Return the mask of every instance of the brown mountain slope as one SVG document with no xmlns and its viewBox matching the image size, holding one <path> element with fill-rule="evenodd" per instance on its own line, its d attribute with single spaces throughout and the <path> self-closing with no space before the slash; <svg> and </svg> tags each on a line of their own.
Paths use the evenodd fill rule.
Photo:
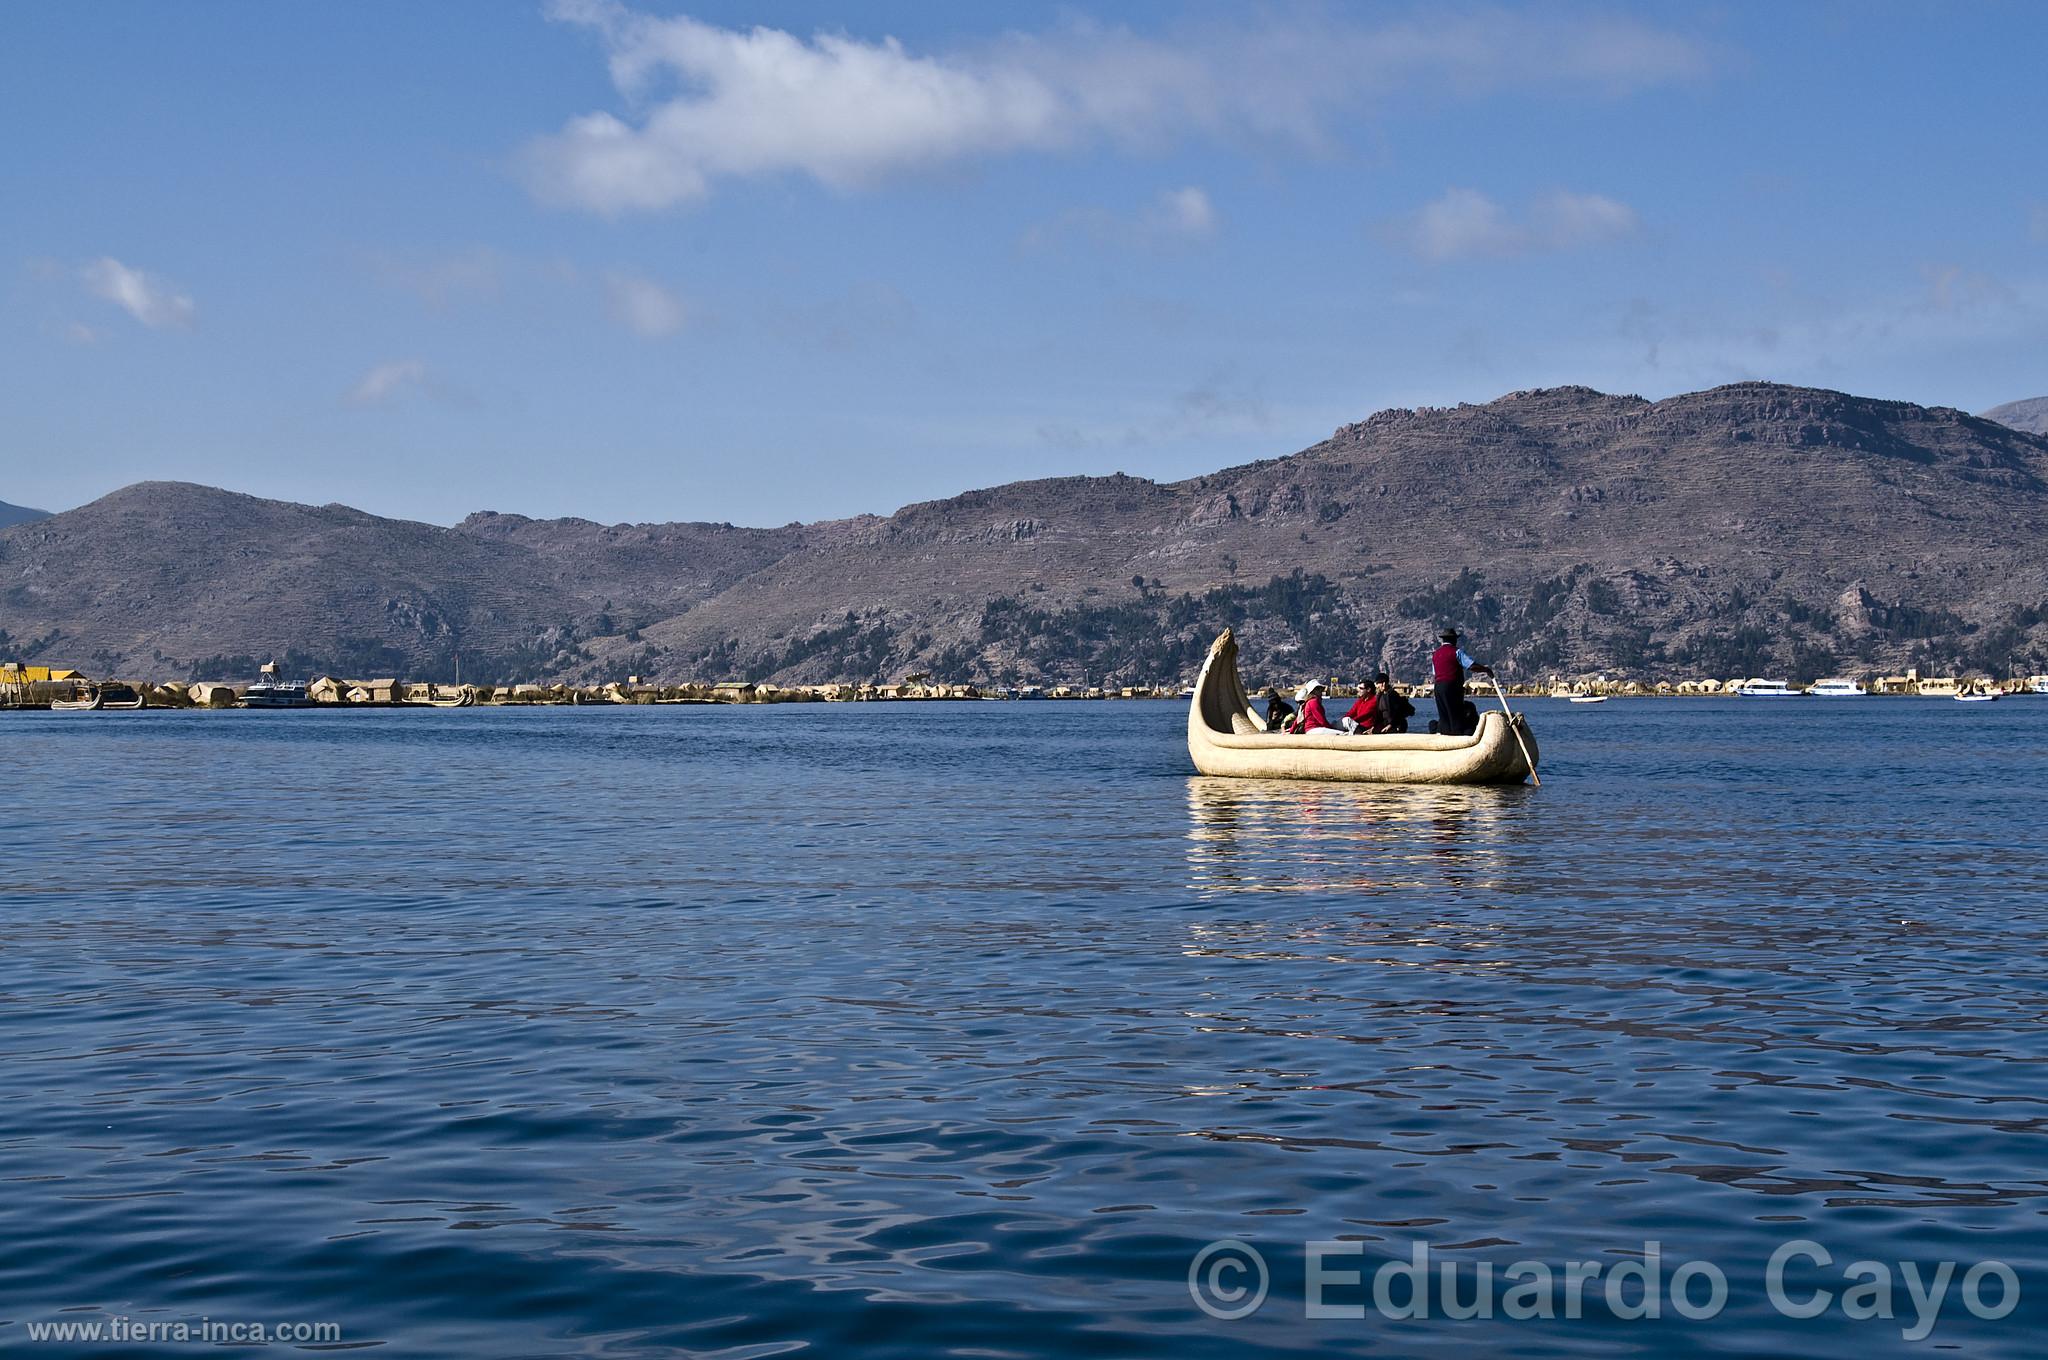
<svg viewBox="0 0 2048 1360">
<path fill-rule="evenodd" d="M 589 611 L 550 582 L 531 552 L 425 524 L 388 520 L 341 506 L 313 507 L 272 501 L 183 483 L 141 483 L 69 512 L 0 531 L 0 624 L 23 659 L 59 659 L 98 670 L 161 675 L 245 668 L 253 659 L 290 654 L 306 669 L 445 672 L 458 645 L 482 655 L 546 664 L 563 626 Z"/>
<path fill-rule="evenodd" d="M 2048 527 L 2048 442 L 1957 412 L 1768 384 L 1742 384 L 1654 403 L 1575 388 L 1519 393 L 1479 407 L 1385 412 L 1299 454 L 1165 486 L 1126 477 L 1022 483 L 910 508 L 854 537 L 801 549 L 681 618 L 647 631 L 637 665 L 676 672 L 772 672 L 791 679 L 915 668 L 998 676 L 1114 679 L 1180 675 L 1221 622 L 1239 624 L 1252 665 L 1366 666 L 1384 656 L 1410 667 L 1441 620 L 1475 629 L 1475 642 L 1532 670 L 1650 667 L 1730 674 L 1769 667 L 1897 664 L 1919 653 L 1935 665 L 2038 644 L 2048 580 L 2037 546 Z"/>
<path fill-rule="evenodd" d="M 1769 384 L 1742 384 L 1655 402 L 1573 388 L 1517 393 L 1480 406 L 1380 413 L 1303 452 L 1167 485 L 1123 476 L 1021 482 L 857 519 L 761 531 L 706 524 L 612 526 L 481 513 L 452 530 L 166 484 L 143 485 L 48 520 L 0 531 L 0 624 L 15 655 L 161 673 L 293 648 L 307 668 L 442 670 L 459 649 L 467 675 L 873 678 L 926 669 L 952 678 L 1150 680 L 1184 677 L 1217 627 L 1236 625 L 1258 671 L 1358 669 L 1385 661 L 1406 675 L 1441 622 L 1464 625 L 1477 649 L 1529 674 L 1602 669 L 1729 675 L 1923 665 L 2048 668 L 2048 440 L 1958 412 Z"/>
<path fill-rule="evenodd" d="M 806 540 L 801 525 L 775 529 L 737 528 L 729 524 L 686 523 L 601 525 L 582 519 L 537 520 L 517 515 L 480 511 L 454 527 L 466 536 L 525 549 L 543 562 L 562 590 L 593 604 L 618 627 L 600 626 L 600 632 L 625 631 L 675 616 L 785 556 Z"/>
</svg>

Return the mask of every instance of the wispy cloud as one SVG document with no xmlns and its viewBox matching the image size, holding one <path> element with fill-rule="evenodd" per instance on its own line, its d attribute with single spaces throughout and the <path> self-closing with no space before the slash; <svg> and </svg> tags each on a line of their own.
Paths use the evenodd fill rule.
<svg viewBox="0 0 2048 1360">
<path fill-rule="evenodd" d="M 1083 424 L 1057 421 L 1040 422 L 1031 429 L 1038 443 L 1064 449 L 1120 447 L 1136 448 L 1223 436 L 1255 436 L 1267 434 L 1274 424 L 1273 414 L 1259 384 L 1244 380 L 1230 368 L 1216 368 L 1181 390 L 1161 395 L 1151 419 Z"/>
<path fill-rule="evenodd" d="M 606 213 L 667 208 L 704 198 L 721 179 L 796 173 L 844 189 L 972 160 L 1027 151 L 1052 152 L 1104 142 L 1135 149 L 1197 136 L 1326 144 L 1335 116 L 1408 88 L 1468 95 L 1537 85 L 1615 93 L 1700 76 L 1712 66 L 1712 54 L 1689 37 L 1636 21 L 1480 10 L 1370 28 L 1320 10 L 1288 11 L 1253 26 L 1210 26 L 1157 37 L 1088 22 L 951 51 L 914 52 L 892 37 L 869 41 L 836 32 L 803 37 L 774 28 L 729 29 L 688 17 L 649 17 L 612 0 L 555 0 L 550 16 L 597 32 L 628 110 L 588 112 L 525 148 L 528 185 L 544 199 Z"/>
<path fill-rule="evenodd" d="M 1190 186 L 1168 191 L 1163 195 L 1154 209 L 1152 220 L 1160 229 L 1186 237 L 1206 237 L 1214 231 L 1216 224 L 1216 213 L 1208 194 L 1199 187 Z"/>
<path fill-rule="evenodd" d="M 371 255 L 367 261 L 370 272 L 385 285 L 411 293 L 432 308 L 441 310 L 463 301 L 490 301 L 500 297 L 511 262 L 500 252 L 488 247 L 480 247 L 451 255 L 417 258 L 386 254 Z"/>
<path fill-rule="evenodd" d="M 1098 243 L 1145 249 L 1165 247 L 1203 241 L 1215 234 L 1219 217 L 1207 192 L 1198 186 L 1165 190 L 1135 215 L 1120 214 L 1098 206 L 1076 208 L 1024 232 L 1023 245 L 1029 249 L 1049 248 L 1068 238 L 1080 237 Z"/>
<path fill-rule="evenodd" d="M 1538 198 L 1518 215 L 1477 190 L 1454 187 L 1410 217 L 1395 224 L 1391 234 L 1396 241 L 1424 260 L 1438 263 L 1467 258 L 1506 258 L 1530 253 L 1571 249 L 1634 235 L 1640 225 L 1636 212 L 1626 204 L 1601 195 L 1557 191 Z"/>
<path fill-rule="evenodd" d="M 365 406 L 380 404 L 406 394 L 426 391 L 429 381 L 429 368 L 420 359 L 404 359 L 380 363 L 370 368 L 349 391 L 346 398 L 350 405 Z"/>
<path fill-rule="evenodd" d="M 679 331 L 685 322 L 685 309 L 680 299 L 662 284 L 646 277 L 627 273 L 615 272 L 606 275 L 604 281 L 610 313 L 616 322 L 638 336 L 648 339 L 664 338 Z"/>
<path fill-rule="evenodd" d="M 165 281 L 111 257 L 103 257 L 82 266 L 79 278 L 91 294 L 123 309 L 138 322 L 153 329 L 190 329 L 197 315 L 193 299 Z"/>
</svg>

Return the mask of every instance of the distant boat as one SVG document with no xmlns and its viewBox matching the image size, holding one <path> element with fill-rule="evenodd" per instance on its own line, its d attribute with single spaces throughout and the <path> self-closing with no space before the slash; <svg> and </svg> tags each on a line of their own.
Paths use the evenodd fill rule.
<svg viewBox="0 0 2048 1360">
<path fill-rule="evenodd" d="M 284 680 L 280 676 L 278 663 L 270 662 L 262 665 L 260 679 L 242 693 L 241 706 L 247 708 L 289 708 L 308 707 L 313 704 L 306 682 Z"/>
<path fill-rule="evenodd" d="M 1569 697 L 1569 702 L 1576 704 L 1599 704 L 1607 701 L 1607 695 L 1574 695 Z"/>
<path fill-rule="evenodd" d="M 2048 677 L 2042 677 L 2032 680 L 2029 686 L 2029 692 L 2036 695 L 2048 695 Z"/>
<path fill-rule="evenodd" d="M 1805 693 L 1818 697 L 1865 697 L 1867 692 L 1855 681 L 1844 679 L 1823 679 L 1808 687 Z"/>
<path fill-rule="evenodd" d="M 1738 694 L 1745 697 L 1774 698 L 1799 697 L 1799 691 L 1790 688 L 1786 681 L 1779 680 L 1751 679 L 1743 682 L 1737 689 Z"/>
<path fill-rule="evenodd" d="M 82 690 L 74 689 L 72 698 L 64 700 L 53 700 L 49 706 L 52 711 L 92 711 L 100 709 L 104 702 L 101 692 L 96 686 L 87 686 Z"/>
<path fill-rule="evenodd" d="M 1955 701 L 1972 703 L 1996 701 L 2002 697 L 2001 693 L 1992 689 L 1968 689 L 1957 693 L 1954 697 Z"/>
</svg>

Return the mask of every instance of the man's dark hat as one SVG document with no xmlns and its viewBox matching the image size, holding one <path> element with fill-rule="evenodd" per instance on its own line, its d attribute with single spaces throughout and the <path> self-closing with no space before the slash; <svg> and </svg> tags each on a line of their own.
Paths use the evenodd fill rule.
<svg viewBox="0 0 2048 1360">
<path fill-rule="evenodd" d="M 1460 635 L 1458 631 L 1454 628 L 1446 628 L 1440 635 L 1441 639 L 1445 641 L 1456 641 Z"/>
<path fill-rule="evenodd" d="M 1383 671 L 1376 674 L 1375 679 L 1376 682 L 1390 682 L 1390 677 L 1389 673 Z"/>
</svg>

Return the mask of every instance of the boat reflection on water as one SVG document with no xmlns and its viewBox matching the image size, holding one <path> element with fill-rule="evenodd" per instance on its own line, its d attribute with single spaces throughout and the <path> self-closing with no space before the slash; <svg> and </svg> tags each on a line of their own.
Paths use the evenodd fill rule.
<svg viewBox="0 0 2048 1360">
<path fill-rule="evenodd" d="M 1197 777 L 1187 780 L 1189 819 L 1187 854 L 1190 890 L 1206 893 L 1323 892 L 1376 894 L 1449 890 L 1462 894 L 1509 889 L 1518 846 L 1526 840 L 1531 789 L 1523 786 L 1381 785 Z"/>
</svg>

